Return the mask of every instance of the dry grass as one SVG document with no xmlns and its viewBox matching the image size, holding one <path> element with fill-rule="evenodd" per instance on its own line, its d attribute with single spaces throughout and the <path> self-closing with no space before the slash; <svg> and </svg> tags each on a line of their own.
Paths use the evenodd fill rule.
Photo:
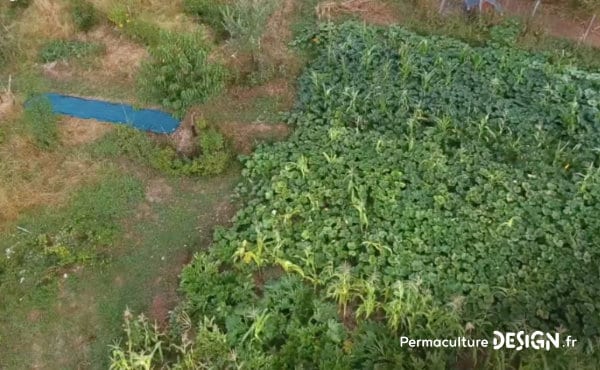
<svg viewBox="0 0 600 370">
<path fill-rule="evenodd" d="M 75 27 L 71 21 L 68 10 L 68 2 L 60 0 L 33 0 L 30 6 L 25 10 L 19 23 L 17 32 L 20 38 L 27 40 L 35 45 L 39 45 L 44 40 L 52 38 L 68 38 L 73 36 L 76 32 Z M 28 48 L 30 52 L 36 52 L 35 48 Z"/>
<path fill-rule="evenodd" d="M 94 180 L 98 175 L 100 164 L 94 162 L 88 158 L 56 152 L 41 151 L 26 139 L 15 135 L 0 147 L 0 228 L 7 225 L 6 223 L 17 218 L 25 211 L 33 207 L 44 205 L 57 206 L 67 200 L 69 195 L 77 188 L 83 184 Z"/>
<path fill-rule="evenodd" d="M 390 25 L 398 23 L 400 19 L 397 9 L 386 2 L 373 0 L 347 0 L 345 1 L 329 1 L 321 3 L 316 7 L 317 18 L 322 19 L 331 20 L 344 15 L 353 15 L 370 24 L 381 25 Z"/>
<path fill-rule="evenodd" d="M 59 125 L 59 129 L 61 141 L 64 145 L 71 146 L 77 146 L 91 143 L 99 139 L 114 128 L 114 125 L 100 122 L 95 120 L 86 120 L 69 117 L 63 117 Z"/>
</svg>

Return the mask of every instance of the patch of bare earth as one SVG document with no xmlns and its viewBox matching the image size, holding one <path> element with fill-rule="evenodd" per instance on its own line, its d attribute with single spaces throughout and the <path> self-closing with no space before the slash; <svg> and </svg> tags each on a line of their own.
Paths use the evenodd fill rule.
<svg viewBox="0 0 600 370">
<path fill-rule="evenodd" d="M 316 12 L 319 19 L 331 20 L 343 16 L 353 15 L 358 17 L 365 22 L 369 24 L 387 26 L 398 23 L 401 19 L 396 8 L 386 2 L 374 0 L 348 0 L 344 1 L 329 1 L 321 3 L 316 7 Z"/>
<path fill-rule="evenodd" d="M 110 131 L 114 129 L 114 125 L 112 125 L 94 120 L 88 119 L 87 120 L 70 117 L 62 117 L 59 126 L 59 130 L 62 143 L 71 146 L 75 146 L 92 143 L 101 138 Z"/>
<path fill-rule="evenodd" d="M 569 39 L 578 42 L 582 41 L 585 44 L 595 47 L 600 47 L 600 18 L 596 18 L 594 23 L 590 23 L 594 14 L 589 14 L 586 16 L 579 14 L 574 14 L 572 11 L 566 10 L 567 4 L 547 4 L 543 1 L 535 13 L 535 15 L 531 20 L 534 25 L 544 30 L 550 35 L 554 37 Z M 534 7 L 535 1 L 529 0 L 505 0 L 500 2 L 507 13 L 508 14 L 528 18 L 532 15 Z M 585 40 L 581 40 L 588 30 L 589 28 L 589 32 Z"/>
<path fill-rule="evenodd" d="M 136 74 L 143 60 L 148 57 L 148 52 L 144 47 L 128 40 L 114 30 L 107 26 L 100 26 L 84 36 L 78 38 L 83 41 L 99 43 L 104 46 L 104 53 L 88 65 L 64 61 L 53 62 L 42 65 L 42 72 L 46 77 L 58 80 L 68 80 L 76 77 L 92 82 L 97 86 L 106 86 L 106 84 L 116 84 L 120 85 L 133 83 Z"/>
<path fill-rule="evenodd" d="M 146 200 L 151 203 L 162 203 L 169 199 L 172 195 L 173 191 L 172 187 L 168 184 L 166 180 L 162 178 L 157 178 L 149 181 L 145 191 L 146 195 Z"/>
<path fill-rule="evenodd" d="M 219 128 L 223 135 L 227 137 L 232 143 L 236 152 L 247 155 L 251 153 L 257 144 L 262 141 L 281 141 L 288 137 L 291 131 L 290 126 L 283 124 L 263 124 L 257 123 L 253 124 L 241 123 L 220 123 Z"/>
<path fill-rule="evenodd" d="M 10 115 L 11 116 L 15 108 L 15 101 L 14 97 L 11 93 L 5 92 L 7 93 L 0 93 L 0 121 L 7 119 Z"/>
</svg>

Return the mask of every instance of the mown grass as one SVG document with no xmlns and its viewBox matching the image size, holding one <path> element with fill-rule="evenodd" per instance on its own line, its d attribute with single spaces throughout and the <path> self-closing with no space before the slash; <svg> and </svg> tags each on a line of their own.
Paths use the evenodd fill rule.
<svg viewBox="0 0 600 370">
<path fill-rule="evenodd" d="M 0 287 L 5 305 L 1 308 L 0 341 L 5 349 L 0 360 L 0 368 L 23 369 L 37 365 L 47 369 L 80 368 L 106 369 L 109 345 L 120 337 L 123 311 L 127 308 L 138 311 L 148 311 L 155 297 L 175 298 L 179 270 L 193 252 L 206 247 L 211 239 L 213 225 L 226 218 L 215 217 L 215 212 L 229 197 L 238 178 L 239 169 L 234 168 L 226 174 L 217 178 L 190 182 L 175 180 L 164 180 L 172 190 L 161 202 L 145 202 L 140 194 L 141 188 L 151 186 L 152 178 L 116 180 L 105 178 L 98 187 L 81 190 L 71 204 L 58 212 L 51 210 L 32 212 L 14 225 L 28 231 L 15 231 L 16 235 L 0 237 L 2 252 L 15 238 L 27 238 L 49 230 L 57 230 L 73 222 L 72 216 L 77 214 L 90 217 L 112 214 L 116 207 L 127 216 L 114 218 L 114 223 L 107 224 L 108 220 L 102 217 L 96 227 L 109 230 L 113 227 L 113 242 L 103 251 L 102 258 L 86 264 L 68 265 L 42 281 L 29 276 L 42 276 L 47 272 L 43 266 L 23 265 L 25 281 L 19 283 L 20 278 L 4 279 Z M 113 198 L 134 191 L 133 203 L 120 202 Z M 137 183 L 134 188 L 118 186 L 124 181 Z M 110 189 L 101 184 L 111 185 Z"/>
</svg>

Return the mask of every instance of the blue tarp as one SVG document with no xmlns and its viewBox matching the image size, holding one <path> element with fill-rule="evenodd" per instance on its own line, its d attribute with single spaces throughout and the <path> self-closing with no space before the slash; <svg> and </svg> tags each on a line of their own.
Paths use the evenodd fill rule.
<svg viewBox="0 0 600 370">
<path fill-rule="evenodd" d="M 492 6 L 496 9 L 495 10 L 500 12 L 503 10 L 502 9 L 499 3 L 495 0 L 465 0 L 464 2 L 465 6 L 468 11 L 478 8 L 479 8 L 481 2 L 481 6 L 483 6 L 487 4 Z"/>
<path fill-rule="evenodd" d="M 138 110 L 129 105 L 96 100 L 92 100 L 50 93 L 42 96 L 47 98 L 50 102 L 55 113 L 85 119 L 94 119 L 100 121 L 129 125 L 142 130 L 162 134 L 166 134 L 174 132 L 181 122 L 169 114 L 158 110 L 148 109 L 142 109 Z"/>
</svg>

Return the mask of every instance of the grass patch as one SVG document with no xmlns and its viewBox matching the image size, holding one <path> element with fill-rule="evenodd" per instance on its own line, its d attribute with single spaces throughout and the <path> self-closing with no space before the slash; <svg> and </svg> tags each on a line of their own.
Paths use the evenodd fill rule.
<svg viewBox="0 0 600 370">
<path fill-rule="evenodd" d="M 86 42 L 74 40 L 52 40 L 41 47 L 39 54 L 39 60 L 43 63 L 47 63 L 55 61 L 74 59 L 82 59 L 101 54 L 105 51 L 104 46 L 98 43 Z"/>
<path fill-rule="evenodd" d="M 31 136 L 34 142 L 39 148 L 47 150 L 55 148 L 59 142 L 57 122 L 57 117 L 53 112 L 51 104 L 49 100 L 44 98 L 38 98 L 31 101 L 24 111 L 23 122 L 29 135 Z"/>
</svg>

